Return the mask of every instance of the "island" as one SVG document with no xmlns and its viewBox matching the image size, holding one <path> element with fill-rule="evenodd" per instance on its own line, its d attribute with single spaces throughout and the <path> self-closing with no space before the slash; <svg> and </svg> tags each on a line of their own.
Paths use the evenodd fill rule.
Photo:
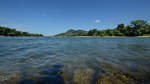
<svg viewBox="0 0 150 84">
<path fill-rule="evenodd" d="M 29 33 L 27 32 L 19 31 L 13 28 L 11 28 L 0 26 L 0 36 L 38 36 L 42 37 L 44 35 L 40 34 Z"/>
<path fill-rule="evenodd" d="M 119 25 L 115 28 L 111 29 L 101 30 L 93 29 L 88 31 L 82 30 L 75 30 L 71 29 L 64 33 L 61 33 L 54 36 L 137 36 L 150 37 L 150 24 L 145 20 L 134 20 L 136 21 L 131 21 L 131 23 L 127 25 L 123 24 L 117 24 Z"/>
</svg>

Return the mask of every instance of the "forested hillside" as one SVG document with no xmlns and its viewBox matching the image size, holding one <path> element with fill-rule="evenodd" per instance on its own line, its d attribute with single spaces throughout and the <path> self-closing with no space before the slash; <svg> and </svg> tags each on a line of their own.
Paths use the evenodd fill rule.
<svg viewBox="0 0 150 84">
<path fill-rule="evenodd" d="M 135 21 L 131 21 L 131 22 L 130 24 L 125 26 L 124 24 L 118 24 L 118 26 L 116 28 L 112 29 L 101 30 L 93 29 L 88 31 L 80 30 L 68 30 L 68 31 L 64 33 L 58 34 L 55 36 L 150 36 L 150 25 L 147 21 L 143 20 L 137 20 Z"/>
<path fill-rule="evenodd" d="M 35 34 L 21 31 L 17 31 L 16 29 L 8 28 L 9 27 L 4 27 L 0 26 L 0 36 L 44 36 L 41 34 Z"/>
</svg>

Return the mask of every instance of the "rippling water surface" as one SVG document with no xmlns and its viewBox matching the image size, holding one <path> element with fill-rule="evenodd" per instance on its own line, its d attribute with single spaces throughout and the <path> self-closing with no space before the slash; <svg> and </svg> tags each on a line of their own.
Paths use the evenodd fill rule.
<svg viewBox="0 0 150 84">
<path fill-rule="evenodd" d="M 85 37 L 27 37 L 0 37 L 0 83 L 5 84 L 150 84 L 150 38 L 138 38 L 134 37 L 130 38 L 126 37 L 122 38 L 117 37 L 115 38 L 106 37 L 108 38 Z M 129 82 L 126 81 L 131 81 Z"/>
</svg>

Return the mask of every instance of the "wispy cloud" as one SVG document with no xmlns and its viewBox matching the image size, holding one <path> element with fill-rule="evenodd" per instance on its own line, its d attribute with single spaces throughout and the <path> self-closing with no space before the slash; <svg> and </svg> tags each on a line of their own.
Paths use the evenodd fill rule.
<svg viewBox="0 0 150 84">
<path fill-rule="evenodd" d="M 95 23 L 100 23 L 102 21 L 98 19 L 93 22 Z"/>
</svg>

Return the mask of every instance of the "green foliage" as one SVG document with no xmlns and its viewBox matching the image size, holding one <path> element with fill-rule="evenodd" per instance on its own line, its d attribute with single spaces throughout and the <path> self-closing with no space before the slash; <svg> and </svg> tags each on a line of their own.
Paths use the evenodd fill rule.
<svg viewBox="0 0 150 84">
<path fill-rule="evenodd" d="M 134 28 L 139 29 L 149 24 L 148 23 L 148 22 L 144 20 L 138 20 L 134 21 L 131 21 L 131 26 L 132 24 Z"/>
<path fill-rule="evenodd" d="M 41 34 L 36 34 L 25 32 L 15 30 L 17 29 L 13 29 L 6 27 L 4 27 L 0 26 L 0 35 L 5 36 L 44 36 Z"/>
<path fill-rule="evenodd" d="M 81 30 L 79 31 L 83 31 L 81 32 L 78 31 L 80 30 L 72 30 L 72 29 L 67 31 L 66 33 L 62 33 L 57 35 L 58 36 L 139 36 L 146 35 L 150 35 L 150 25 L 147 21 L 143 20 L 138 20 L 134 21 L 131 21 L 131 24 L 130 24 L 126 26 L 123 24 L 118 24 L 118 26 L 114 29 L 101 30 L 93 29 L 88 31 L 88 32 Z"/>
<path fill-rule="evenodd" d="M 100 32 L 96 29 L 91 29 L 93 30 L 89 30 L 87 34 L 89 36 L 99 36 Z"/>
</svg>

